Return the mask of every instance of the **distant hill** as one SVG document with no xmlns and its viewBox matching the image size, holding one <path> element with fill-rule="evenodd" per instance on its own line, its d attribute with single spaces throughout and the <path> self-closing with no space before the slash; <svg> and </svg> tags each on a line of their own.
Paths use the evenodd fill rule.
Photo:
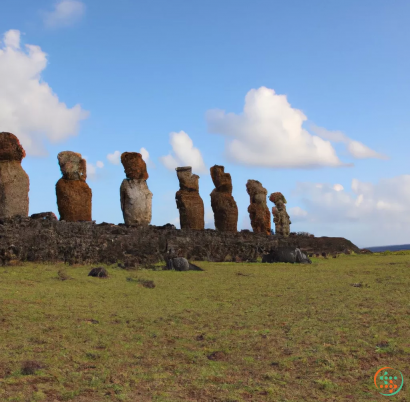
<svg viewBox="0 0 410 402">
<path fill-rule="evenodd" d="M 402 245 L 392 245 L 388 246 L 370 247 L 365 248 L 373 252 L 396 251 L 406 250 L 410 250 L 410 244 L 406 244 Z"/>
</svg>

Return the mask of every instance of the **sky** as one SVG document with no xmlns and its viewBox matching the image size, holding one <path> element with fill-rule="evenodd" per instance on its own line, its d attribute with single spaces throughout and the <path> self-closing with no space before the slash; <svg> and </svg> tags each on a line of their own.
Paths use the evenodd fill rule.
<svg viewBox="0 0 410 402">
<path fill-rule="evenodd" d="M 123 223 L 119 189 L 125 174 L 119 158 L 122 152 L 140 152 L 147 164 L 149 176 L 147 183 L 153 194 L 151 225 L 174 223 L 179 229 L 179 215 L 174 198 L 179 186 L 175 167 L 190 166 L 199 177 L 200 194 L 205 204 L 205 228 L 215 228 L 209 193 L 214 189 L 209 170 L 214 164 L 223 165 L 232 178 L 234 198 L 239 208 L 238 230 L 251 229 L 248 209 L 247 179 L 259 180 L 270 194 L 279 191 L 285 195 L 293 232 L 305 231 L 318 236 L 345 237 L 360 247 L 410 243 L 410 23 L 410 2 L 406 0 L 316 0 L 262 1 L 224 0 L 190 1 L 182 0 L 118 1 L 94 0 L 2 0 L 0 25 L 0 131 L 12 132 L 19 138 L 27 154 L 22 164 L 30 179 L 30 214 L 51 211 L 58 215 L 54 186 L 61 176 L 57 158 L 59 152 L 68 150 L 81 153 L 87 161 L 87 182 L 92 190 L 92 218 L 98 222 Z M 274 205 L 267 199 L 270 211 Z"/>
</svg>

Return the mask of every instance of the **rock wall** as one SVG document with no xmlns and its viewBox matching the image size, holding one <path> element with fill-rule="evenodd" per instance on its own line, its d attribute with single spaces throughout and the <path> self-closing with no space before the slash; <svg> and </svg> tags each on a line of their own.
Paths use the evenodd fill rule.
<svg viewBox="0 0 410 402">
<path fill-rule="evenodd" d="M 105 263 L 110 264 L 120 261 L 127 267 L 164 261 L 170 250 L 179 256 L 198 261 L 253 260 L 272 249 L 282 245 L 296 246 L 309 253 L 320 253 L 324 252 L 328 254 L 341 253 L 348 249 L 357 252 L 361 251 L 353 244 L 344 238 L 320 238 L 295 236 L 287 238 L 246 231 L 236 232 L 219 232 L 211 229 L 201 230 L 178 230 L 166 225 L 162 227 L 151 226 L 127 226 L 123 224 L 117 225 L 105 223 L 97 224 L 93 222 L 63 222 L 55 220 L 53 216 L 39 214 L 40 218 L 20 217 L 0 220 L 0 264 L 6 264 L 11 260 L 46 262 L 63 261 L 72 264 L 76 263 L 85 264 Z"/>
</svg>

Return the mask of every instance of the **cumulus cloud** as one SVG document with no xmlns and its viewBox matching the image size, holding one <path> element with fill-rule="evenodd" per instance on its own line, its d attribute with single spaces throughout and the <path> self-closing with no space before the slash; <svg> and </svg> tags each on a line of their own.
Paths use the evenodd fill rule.
<svg viewBox="0 0 410 402">
<path fill-rule="evenodd" d="M 119 165 L 121 161 L 121 152 L 117 150 L 111 154 L 107 154 L 107 159 L 110 163 L 115 165 Z M 146 162 L 147 166 L 155 167 L 155 165 L 150 158 L 149 153 L 144 147 L 142 147 L 139 152 L 142 156 L 143 160 Z"/>
<path fill-rule="evenodd" d="M 120 163 L 121 152 L 117 150 L 113 152 L 115 153 L 109 154 L 107 155 L 107 159 L 110 163 L 115 165 L 119 165 Z"/>
<path fill-rule="evenodd" d="M 70 26 L 81 20 L 85 13 L 86 8 L 85 4 L 81 1 L 77 0 L 60 0 L 54 4 L 54 9 L 50 12 L 43 12 L 43 20 L 46 27 L 49 28 L 65 27 Z"/>
<path fill-rule="evenodd" d="M 381 159 L 387 159 L 389 158 L 385 155 L 377 152 L 371 149 L 362 143 L 358 141 L 353 140 L 348 137 L 340 131 L 330 131 L 322 127 L 311 124 L 310 127 L 312 131 L 322 138 L 333 142 L 337 142 L 344 143 L 348 152 L 353 158 L 360 159 L 374 158 Z"/>
<path fill-rule="evenodd" d="M 160 157 L 160 160 L 167 169 L 173 170 L 177 167 L 188 166 L 192 167 L 193 172 L 202 173 L 209 173 L 204 163 L 200 150 L 194 146 L 192 140 L 186 132 L 181 131 L 178 133 L 174 132 L 170 133 L 170 140 L 173 150 L 173 154 Z"/>
<path fill-rule="evenodd" d="M 97 160 L 96 165 L 98 168 L 103 168 L 104 167 L 104 163 L 102 161 L 98 161 Z"/>
<path fill-rule="evenodd" d="M 150 158 L 149 153 L 143 146 L 138 153 L 141 153 L 143 159 L 148 167 L 155 167 L 155 165 L 151 159 Z"/>
<path fill-rule="evenodd" d="M 403 175 L 395 177 L 383 179 L 374 184 L 361 181 L 357 179 L 352 179 L 350 191 L 333 185 L 322 183 L 320 187 L 315 183 L 299 183 L 293 193 L 294 196 L 300 196 L 307 212 L 305 216 L 307 221 L 315 227 L 315 225 L 329 225 L 341 235 L 340 228 L 344 226 L 346 233 L 350 233 L 351 239 L 359 242 L 363 245 L 375 245 L 408 243 L 410 236 L 410 175 Z M 358 232 L 362 236 L 357 240 Z"/>
<path fill-rule="evenodd" d="M 245 106 L 242 114 L 227 113 L 220 109 L 209 110 L 206 115 L 209 132 L 224 135 L 226 140 L 225 147 L 225 154 L 229 161 L 243 165 L 280 168 L 306 168 L 328 166 L 332 167 L 341 166 L 352 166 L 340 161 L 331 142 L 343 142 L 351 156 L 357 159 L 373 158 L 386 159 L 384 155 L 377 153 L 360 142 L 351 139 L 339 131 L 329 131 L 323 128 L 311 125 L 311 129 L 316 135 L 312 134 L 302 127 L 307 118 L 304 113 L 290 105 L 285 95 L 276 94 L 274 90 L 264 87 L 257 89 L 250 90 L 245 97 Z"/>
<path fill-rule="evenodd" d="M 285 168 L 332 166 L 340 166 L 344 165 L 337 156 L 335 151 L 330 142 L 310 133 L 302 127 L 303 123 L 308 118 L 299 110 L 291 107 L 285 95 L 277 95 L 273 89 L 263 87 L 250 90 L 245 97 L 245 106 L 242 114 L 238 115 L 217 109 L 208 111 L 206 115 L 208 126 L 208 131 L 226 136 L 226 146 L 225 150 L 227 158 L 232 162 L 245 165 L 266 167 Z"/>
<path fill-rule="evenodd" d="M 77 135 L 80 121 L 88 117 L 88 112 L 84 111 L 78 104 L 71 108 L 62 103 L 46 82 L 41 79 L 41 74 L 47 65 L 47 56 L 38 45 L 25 45 L 23 50 L 20 45 L 20 32 L 16 30 L 8 30 L 3 37 L 3 44 L 0 44 L 0 123 L 1 131 L 7 131 L 17 135 L 28 155 L 46 155 L 44 141 L 48 140 L 53 143 L 61 142 L 72 136 Z"/>
</svg>

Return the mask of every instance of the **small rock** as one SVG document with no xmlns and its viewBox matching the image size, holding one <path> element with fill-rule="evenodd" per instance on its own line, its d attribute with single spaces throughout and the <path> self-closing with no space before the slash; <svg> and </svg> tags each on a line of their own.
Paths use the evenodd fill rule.
<svg viewBox="0 0 410 402">
<path fill-rule="evenodd" d="M 103 267 L 97 267 L 95 268 L 94 268 L 89 272 L 88 276 L 103 278 L 107 278 L 108 277 L 108 273 L 106 269 Z"/>
</svg>

